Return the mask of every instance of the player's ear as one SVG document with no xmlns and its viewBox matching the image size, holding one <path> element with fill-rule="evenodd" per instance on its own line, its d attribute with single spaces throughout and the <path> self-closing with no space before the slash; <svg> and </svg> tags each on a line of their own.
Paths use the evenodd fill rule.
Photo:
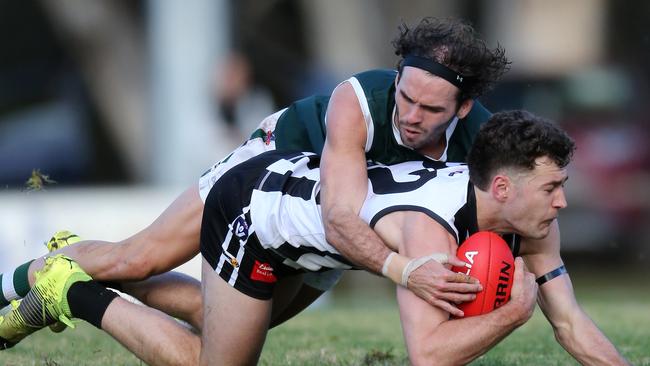
<svg viewBox="0 0 650 366">
<path fill-rule="evenodd" d="M 511 192 L 512 188 L 512 181 L 507 175 L 503 174 L 497 174 L 492 180 L 491 186 L 490 190 L 493 198 L 499 202 L 504 202 L 507 200 L 508 196 Z"/>
<path fill-rule="evenodd" d="M 462 102 L 461 103 L 457 113 L 456 114 L 459 119 L 462 119 L 466 117 L 471 110 L 473 106 L 474 100 L 470 98 L 471 99 L 467 99 Z"/>
</svg>

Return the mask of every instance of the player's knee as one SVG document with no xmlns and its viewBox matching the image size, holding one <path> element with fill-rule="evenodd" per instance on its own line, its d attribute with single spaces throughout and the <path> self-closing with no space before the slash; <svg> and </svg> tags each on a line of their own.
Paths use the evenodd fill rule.
<svg viewBox="0 0 650 366">
<path fill-rule="evenodd" d="M 120 269 L 124 276 L 126 276 L 125 280 L 138 281 L 143 281 L 156 274 L 154 261 L 148 253 L 137 252 L 135 253 L 128 253 L 121 258 L 119 262 Z"/>
<path fill-rule="evenodd" d="M 134 240 L 127 240 L 116 247 L 111 256 L 113 258 L 108 262 L 111 262 L 113 267 L 110 269 L 111 273 L 108 277 L 114 277 L 115 279 L 133 281 L 142 281 L 156 274 L 155 255 L 149 248 L 149 245 L 143 242 L 139 242 Z"/>
</svg>

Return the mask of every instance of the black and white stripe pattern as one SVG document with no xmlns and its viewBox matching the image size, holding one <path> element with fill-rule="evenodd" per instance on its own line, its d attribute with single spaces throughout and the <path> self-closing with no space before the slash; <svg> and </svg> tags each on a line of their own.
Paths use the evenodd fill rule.
<svg viewBox="0 0 650 366">
<path fill-rule="evenodd" d="M 228 225 L 228 231 L 225 236 L 224 240 L 221 244 L 222 252 L 215 272 L 222 276 L 228 277 L 228 284 L 234 285 L 239 275 L 239 269 L 244 257 L 248 239 L 254 232 L 254 228 L 250 220 L 249 207 L 244 207 L 240 215 Z"/>
<path fill-rule="evenodd" d="M 296 153 L 288 155 L 280 155 L 283 157 L 268 166 L 251 198 L 251 218 L 256 228 L 256 234 L 263 248 L 267 249 L 284 259 L 284 264 L 292 268 L 318 271 L 334 268 L 352 269 L 351 264 L 341 256 L 335 248 L 326 242 L 321 217 L 319 194 L 320 184 L 319 168 L 320 157 L 311 153 Z"/>
</svg>

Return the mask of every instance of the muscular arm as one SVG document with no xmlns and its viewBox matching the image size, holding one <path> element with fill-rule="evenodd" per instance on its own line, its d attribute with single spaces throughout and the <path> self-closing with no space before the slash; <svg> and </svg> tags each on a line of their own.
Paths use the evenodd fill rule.
<svg viewBox="0 0 650 366">
<path fill-rule="evenodd" d="M 327 136 L 321 160 L 321 203 L 323 219 L 327 240 L 347 258 L 356 264 L 374 273 L 380 273 L 385 259 L 392 252 L 358 215 L 367 193 L 367 174 L 365 152 L 365 147 L 367 132 L 365 122 L 358 102 L 350 83 L 344 83 L 335 90 L 331 98 L 327 113 Z"/>
<path fill-rule="evenodd" d="M 321 159 L 321 203 L 323 220 L 327 241 L 354 264 L 379 275 L 388 255 L 393 252 L 379 237 L 358 215 L 367 194 L 367 172 L 365 152 L 367 129 L 358 100 L 351 85 L 343 82 L 332 94 L 327 113 L 327 136 Z M 467 300 L 471 293 L 479 290 L 480 286 L 474 279 L 469 283 L 453 283 L 460 280 L 451 272 L 435 261 L 431 261 L 412 273 L 408 281 L 409 288 L 418 296 L 424 299 L 430 304 L 441 308 L 457 316 L 463 316 L 462 312 L 448 302 L 460 298 Z M 401 282 L 401 271 L 408 261 L 408 257 L 398 256 L 392 259 L 388 277 L 396 283 Z"/>
<path fill-rule="evenodd" d="M 487 351 L 530 317 L 534 308 L 535 286 L 532 274 L 524 272 L 522 260 L 517 259 L 514 279 L 515 283 L 512 294 L 513 301 L 490 313 L 484 315 L 460 319 L 449 319 L 449 313 L 430 306 L 407 289 L 398 288 L 397 292 L 401 321 L 411 363 L 415 365 L 452 365 L 468 363 Z M 403 227 L 402 236 L 399 244 L 401 253 L 410 256 L 418 256 L 432 252 L 444 252 L 455 255 L 456 244 L 449 233 L 437 223 L 422 213 L 410 212 L 402 214 L 401 218 L 391 214 L 378 222 L 377 229 L 382 235 L 386 231 L 379 227 L 387 222 L 397 219 L 402 222 L 396 226 Z"/>
<path fill-rule="evenodd" d="M 540 286 L 538 294 L 538 303 L 541 309 L 553 327 L 557 341 L 580 363 L 588 365 L 627 365 L 627 362 L 577 303 L 570 278 L 566 274 L 555 278 Z M 539 277 L 562 265 L 562 260 L 560 256 L 560 237 L 558 225 L 556 220 L 551 229 L 551 233 L 544 240 L 525 240 L 522 244 L 522 253 L 529 268 Z"/>
</svg>

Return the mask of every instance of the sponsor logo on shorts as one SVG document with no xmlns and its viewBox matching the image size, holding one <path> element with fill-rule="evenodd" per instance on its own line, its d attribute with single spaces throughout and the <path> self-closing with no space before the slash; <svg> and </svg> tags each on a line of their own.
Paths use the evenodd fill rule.
<svg viewBox="0 0 650 366">
<path fill-rule="evenodd" d="M 256 260 L 253 267 L 250 277 L 252 280 L 269 283 L 273 283 L 277 282 L 277 278 L 273 273 L 273 268 L 267 263 L 262 263 Z"/>
<path fill-rule="evenodd" d="M 242 216 L 239 216 L 235 221 L 233 226 L 234 234 L 241 240 L 245 240 L 248 238 L 249 230 L 248 224 Z"/>
</svg>

